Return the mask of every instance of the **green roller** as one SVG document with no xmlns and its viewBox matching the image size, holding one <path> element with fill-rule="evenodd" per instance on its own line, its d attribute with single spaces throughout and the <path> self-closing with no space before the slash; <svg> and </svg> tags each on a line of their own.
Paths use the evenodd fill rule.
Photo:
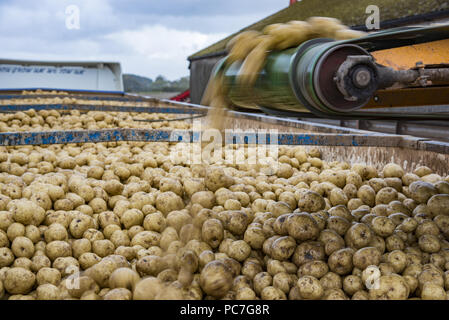
<svg viewBox="0 0 449 320">
<path fill-rule="evenodd" d="M 369 52 L 449 38 L 449 25 L 421 28 L 400 28 L 374 33 L 358 39 L 338 41 L 327 39 L 315 39 L 307 41 L 297 47 L 270 53 L 253 87 L 244 87 L 236 81 L 242 62 L 236 62 L 230 65 L 226 65 L 226 58 L 220 60 L 215 69 L 217 73 L 223 74 L 228 91 L 228 98 L 235 106 L 262 111 L 272 114 L 284 116 L 314 116 L 330 118 L 352 118 L 401 117 L 420 119 L 424 114 L 387 112 L 359 110 L 369 103 L 379 89 L 387 88 L 393 82 L 400 79 L 404 83 L 413 79 L 415 71 L 411 70 L 409 74 L 394 71 L 377 64 Z M 425 114 L 426 118 L 438 119 L 443 116 L 439 114 Z"/>
<path fill-rule="evenodd" d="M 270 54 L 253 88 L 244 87 L 236 83 L 236 78 L 241 66 L 241 62 L 236 62 L 225 68 L 225 60 L 221 63 L 219 68 L 224 69 L 225 80 L 230 89 L 228 96 L 235 105 L 253 109 L 261 108 L 279 112 L 312 113 L 319 115 L 325 113 L 336 114 L 350 110 L 354 110 L 363 106 L 369 100 L 354 102 L 346 101 L 337 88 L 333 78 L 338 68 L 346 59 L 348 55 L 370 55 L 360 47 L 350 44 L 344 44 L 326 39 L 317 39 L 306 42 L 298 47 Z M 332 103 L 328 101 L 332 98 Z"/>
</svg>

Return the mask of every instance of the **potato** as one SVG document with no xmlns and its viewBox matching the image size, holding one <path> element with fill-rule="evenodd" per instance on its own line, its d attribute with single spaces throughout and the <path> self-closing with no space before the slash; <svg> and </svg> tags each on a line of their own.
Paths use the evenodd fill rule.
<svg viewBox="0 0 449 320">
<path fill-rule="evenodd" d="M 45 210 L 32 201 L 24 199 L 22 199 L 15 203 L 12 209 L 13 217 L 15 221 L 24 225 L 33 225 L 38 226 L 42 223 L 45 218 Z"/>
<path fill-rule="evenodd" d="M 101 258 L 97 255 L 95 253 L 89 252 L 85 252 L 87 253 L 80 254 L 82 255 L 78 258 L 81 268 L 85 270 L 89 269 L 91 267 L 101 261 Z"/>
<path fill-rule="evenodd" d="M 383 188 L 377 192 L 375 199 L 375 203 L 376 205 L 381 204 L 387 204 L 391 202 L 392 201 L 397 200 L 398 196 L 398 195 L 397 191 L 393 188 L 389 187 L 385 187 Z"/>
<path fill-rule="evenodd" d="M 379 217 L 375 217 L 371 222 L 371 226 L 373 231 L 379 236 L 383 237 L 387 237 L 391 235 L 394 231 L 396 226 L 395 225 L 393 221 L 388 217 L 385 217 L 381 216 Z"/>
<path fill-rule="evenodd" d="M 82 254 L 86 253 L 91 251 L 92 247 L 91 243 L 88 239 L 84 238 L 83 239 L 79 239 L 74 241 L 72 244 L 72 252 L 74 257 L 78 259 Z"/>
<path fill-rule="evenodd" d="M 307 262 L 315 260 L 324 260 L 325 256 L 324 246 L 321 242 L 315 241 L 306 241 L 297 246 L 294 253 L 292 257 L 292 262 L 298 267 Z"/>
<path fill-rule="evenodd" d="M 425 283 L 422 289 L 421 294 L 421 299 L 426 300 L 447 300 L 447 295 L 443 287 L 440 286 L 434 283 Z"/>
<path fill-rule="evenodd" d="M 345 235 L 345 240 L 347 244 L 355 248 L 355 249 L 359 249 L 368 246 L 371 241 L 372 241 L 373 235 L 371 230 L 369 227 L 362 223 L 354 223 L 350 228 Z"/>
<path fill-rule="evenodd" d="M 409 190 L 411 198 L 417 202 L 419 204 L 424 204 L 433 196 L 437 194 L 437 191 L 435 187 L 430 183 L 421 181 L 415 181 L 409 185 Z"/>
<path fill-rule="evenodd" d="M 304 264 L 298 269 L 298 275 L 300 276 L 309 275 L 319 279 L 329 272 L 329 268 L 327 264 L 323 261 L 316 260 L 318 261 L 311 261 Z"/>
<path fill-rule="evenodd" d="M 208 190 L 214 192 L 221 188 L 227 188 L 234 184 L 234 178 L 226 174 L 222 168 L 211 166 L 206 169 L 205 184 Z"/>
<path fill-rule="evenodd" d="M 0 211 L 0 228 L 1 230 L 6 232 L 9 226 L 14 223 L 14 220 L 13 215 L 11 212 L 7 211 Z"/>
<path fill-rule="evenodd" d="M 5 279 L 3 282 L 4 287 L 7 292 L 11 294 L 28 294 L 31 290 L 35 283 L 36 279 L 35 275 L 30 271 L 26 269 L 19 267 L 15 267 L 10 269 L 6 273 Z"/>
<path fill-rule="evenodd" d="M 368 185 L 363 185 L 358 189 L 357 193 L 357 197 L 361 199 L 363 202 L 365 204 L 371 207 L 374 206 L 375 203 L 376 193 L 374 189 Z"/>
<path fill-rule="evenodd" d="M 349 221 L 346 219 L 342 217 L 338 216 L 332 216 L 327 219 L 327 228 L 331 230 L 334 230 L 338 234 L 342 236 L 346 234 L 347 230 L 349 229 L 351 225 Z"/>
<path fill-rule="evenodd" d="M 296 248 L 296 242 L 294 238 L 290 236 L 286 236 L 278 238 L 271 244 L 270 254 L 271 253 L 272 258 L 278 260 L 283 261 L 289 259 L 293 254 Z"/>
<path fill-rule="evenodd" d="M 287 219 L 286 224 L 286 228 L 290 236 L 297 240 L 303 241 L 315 239 L 318 237 L 320 231 L 318 227 L 317 223 L 310 214 L 306 213 L 295 213 L 290 215 Z"/>
<path fill-rule="evenodd" d="M 449 194 L 438 194 L 431 196 L 429 200 L 427 201 L 427 205 L 428 209 L 433 216 L 444 215 L 449 215 Z"/>
<path fill-rule="evenodd" d="M 347 249 L 343 249 L 333 252 L 330 256 L 328 262 L 330 270 L 340 275 L 344 275 L 347 274 L 352 271 L 353 265 L 353 256 L 354 252 L 352 249 L 346 248 Z"/>
<path fill-rule="evenodd" d="M 10 249 L 6 247 L 2 247 L 1 249 L 0 247 L 0 268 L 6 267 L 11 265 L 14 261 L 14 257 L 15 258 L 13 253 Z"/>
<path fill-rule="evenodd" d="M 314 277 L 306 275 L 298 279 L 297 284 L 299 291 L 300 296 L 304 299 L 312 300 L 316 300 L 321 298 L 324 294 L 324 290 L 320 282 Z"/>
<path fill-rule="evenodd" d="M 376 266 L 380 263 L 381 259 L 381 254 L 376 248 L 372 247 L 366 247 L 358 250 L 354 253 L 353 258 L 353 265 L 357 268 L 363 270 L 372 265 Z"/>
<path fill-rule="evenodd" d="M 244 241 L 242 240 L 238 240 L 231 243 L 227 251 L 228 255 L 232 258 L 240 262 L 244 261 L 249 255 L 251 251 L 251 247 Z"/>
<path fill-rule="evenodd" d="M 361 291 L 364 289 L 364 285 L 361 278 L 357 276 L 353 275 L 349 275 L 344 278 L 343 283 L 343 289 L 346 294 L 350 296 L 354 296 L 356 293 Z"/>
<path fill-rule="evenodd" d="M 392 274 L 379 277 L 379 287 L 375 286 L 369 290 L 369 295 L 370 299 L 375 300 L 404 300 L 408 298 L 410 290 L 407 284 L 404 279 L 400 276 L 396 274 Z"/>
<path fill-rule="evenodd" d="M 217 248 L 223 239 L 223 226 L 220 220 L 216 219 L 208 219 L 203 223 L 202 228 L 201 235 L 202 233 L 202 240 L 209 244 L 212 248 Z"/>
<path fill-rule="evenodd" d="M 109 291 L 109 292 L 104 295 L 103 299 L 106 300 L 131 300 L 132 298 L 132 293 L 130 290 L 123 288 L 117 288 Z"/>
<path fill-rule="evenodd" d="M 111 255 L 115 251 L 115 247 L 113 243 L 109 240 L 106 239 L 102 240 L 96 240 L 92 242 L 92 251 L 96 254 L 101 257 L 105 257 Z"/>
<path fill-rule="evenodd" d="M 60 299 L 60 295 L 59 288 L 52 284 L 46 283 L 48 284 L 39 285 L 36 290 L 37 298 L 37 300 L 58 300 Z"/>
<path fill-rule="evenodd" d="M 437 237 L 433 235 L 429 234 L 423 234 L 419 239 L 419 246 L 422 251 L 429 253 L 434 253 L 439 251 L 441 247 L 440 243 Z"/>
<path fill-rule="evenodd" d="M 231 289 L 232 283 L 232 274 L 229 268 L 221 261 L 217 260 L 210 262 L 202 269 L 200 277 L 200 283 L 201 287 L 205 293 L 216 298 L 222 297 Z"/>
<path fill-rule="evenodd" d="M 13 241 L 11 247 L 12 252 L 13 252 L 16 257 L 23 257 L 30 258 L 34 255 L 35 250 L 33 242 L 29 239 L 25 237 L 16 237 Z"/>
<path fill-rule="evenodd" d="M 383 169 L 383 175 L 385 178 L 392 177 L 396 177 L 400 178 L 404 175 L 404 171 L 403 168 L 398 165 L 393 163 L 388 163 L 390 164 L 385 165 Z"/>
<path fill-rule="evenodd" d="M 253 226 L 253 228 L 250 224 L 245 232 L 244 237 L 244 241 L 251 246 L 252 249 L 261 249 L 266 238 L 263 229 L 258 226 Z"/>
<path fill-rule="evenodd" d="M 325 202 L 322 196 L 321 197 L 318 193 L 311 191 L 307 191 L 303 193 L 298 201 L 298 208 L 301 210 L 309 213 L 316 212 L 325 208 Z"/>
<path fill-rule="evenodd" d="M 59 257 L 67 257 L 71 256 L 72 252 L 72 250 L 70 244 L 64 241 L 53 241 L 49 243 L 48 243 L 46 247 L 46 255 L 53 261 Z"/>
<path fill-rule="evenodd" d="M 176 210 L 180 210 L 184 208 L 184 204 L 181 198 L 173 192 L 171 191 L 167 191 L 169 192 L 164 192 L 159 194 L 156 199 L 156 208 L 160 211 L 165 215 L 166 215 L 171 212 Z"/>
<path fill-rule="evenodd" d="M 158 246 L 160 242 L 162 242 L 161 234 L 158 233 L 153 231 L 141 231 L 134 236 L 131 241 L 131 246 L 140 245 L 147 249 L 151 246 Z"/>
<path fill-rule="evenodd" d="M 39 286 L 45 284 L 51 284 L 57 286 L 58 286 L 61 280 L 61 274 L 58 269 L 47 267 L 43 267 L 37 272 L 36 277 L 36 281 Z"/>
</svg>

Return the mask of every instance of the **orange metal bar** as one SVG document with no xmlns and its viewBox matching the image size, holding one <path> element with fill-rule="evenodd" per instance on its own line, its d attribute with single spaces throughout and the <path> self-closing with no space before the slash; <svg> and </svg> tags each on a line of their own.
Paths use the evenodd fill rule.
<svg viewBox="0 0 449 320">
<path fill-rule="evenodd" d="M 409 69 L 415 67 L 417 62 L 420 61 L 424 64 L 436 64 L 449 63 L 449 39 L 445 39 L 437 41 L 414 45 L 389 49 L 371 52 L 377 63 L 391 67 L 397 70 Z"/>
</svg>

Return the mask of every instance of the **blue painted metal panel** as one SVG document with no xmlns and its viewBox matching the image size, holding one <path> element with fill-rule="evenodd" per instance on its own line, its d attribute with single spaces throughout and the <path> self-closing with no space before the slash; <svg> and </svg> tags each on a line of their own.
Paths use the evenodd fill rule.
<svg viewBox="0 0 449 320">
<path fill-rule="evenodd" d="M 0 146 L 29 145 L 65 144 L 72 143 L 128 141 L 163 142 L 184 142 L 188 143 L 199 142 L 201 136 L 200 132 L 195 132 L 188 130 L 158 130 L 136 129 L 105 129 L 101 130 L 56 131 L 34 132 L 12 132 L 0 133 Z M 270 135 L 265 133 L 253 132 L 239 132 L 231 134 L 226 134 L 224 143 L 229 144 L 254 143 L 263 144 L 296 145 L 337 146 L 376 146 L 395 147 L 399 145 L 401 140 L 401 136 L 375 135 L 336 134 L 292 133 L 286 133 Z"/>
<path fill-rule="evenodd" d="M 154 113 L 186 114 L 204 114 L 207 110 L 207 108 L 194 108 L 187 106 L 165 106 L 161 107 L 157 106 L 153 107 L 125 106 L 101 105 L 89 105 L 67 104 L 42 104 L 40 105 L 0 105 L 0 112 L 12 112 L 25 111 L 30 109 L 41 110 L 76 110 L 95 111 L 118 112 Z"/>
</svg>

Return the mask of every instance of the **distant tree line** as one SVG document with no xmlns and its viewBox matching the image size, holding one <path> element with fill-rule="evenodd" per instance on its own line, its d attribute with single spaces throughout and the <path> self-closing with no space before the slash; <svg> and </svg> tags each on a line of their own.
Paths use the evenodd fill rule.
<svg viewBox="0 0 449 320">
<path fill-rule="evenodd" d="M 126 92 L 183 92 L 189 88 L 189 77 L 187 76 L 174 81 L 167 80 L 164 76 L 161 75 L 157 76 L 155 80 L 148 78 L 131 74 L 124 74 L 123 76 L 124 88 Z"/>
</svg>

